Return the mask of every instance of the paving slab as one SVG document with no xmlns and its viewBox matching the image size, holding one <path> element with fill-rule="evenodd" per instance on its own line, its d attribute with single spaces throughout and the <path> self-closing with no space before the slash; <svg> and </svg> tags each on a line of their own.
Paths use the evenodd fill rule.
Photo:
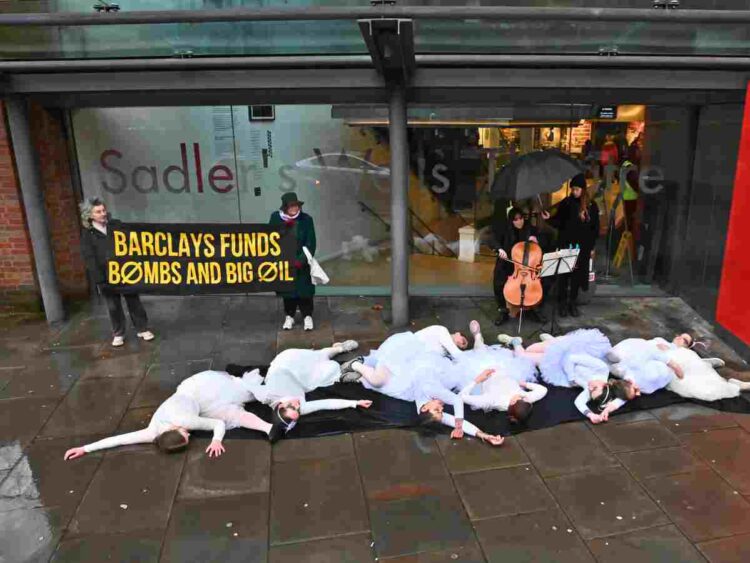
<svg viewBox="0 0 750 563">
<path fill-rule="evenodd" d="M 211 359 L 181 361 L 168 364 L 159 363 L 150 365 L 143 380 L 141 381 L 131 404 L 131 408 L 148 407 L 156 407 L 173 394 L 180 382 L 192 375 L 201 371 L 211 369 Z"/>
<path fill-rule="evenodd" d="M 470 519 L 474 520 L 537 511 L 552 508 L 557 504 L 534 469 L 530 465 L 460 474 L 454 477 L 457 489 L 463 501 Z"/>
<path fill-rule="evenodd" d="M 294 440 L 283 440 L 275 444 L 272 449 L 272 455 L 274 463 L 295 461 L 331 459 L 341 457 L 354 457 L 355 453 L 352 437 L 349 433 L 341 435 Z"/>
<path fill-rule="evenodd" d="M 641 563 L 660 563 L 669 562 L 692 563 L 704 563 L 704 559 L 698 551 L 675 526 L 668 525 L 595 539 L 588 542 L 590 549 L 600 563 L 630 563 L 634 561 Z"/>
<path fill-rule="evenodd" d="M 457 545 L 449 549 L 425 552 L 391 558 L 384 558 L 378 560 L 390 563 L 484 563 L 486 560 L 483 555 L 478 543 L 472 540 L 462 545 Z"/>
<path fill-rule="evenodd" d="M 484 520 L 474 523 L 478 538 L 489 563 L 527 562 L 552 563 L 593 563 L 594 559 L 568 519 L 558 508 L 525 514 L 508 516 Z"/>
<path fill-rule="evenodd" d="M 624 466 L 639 480 L 651 477 L 663 476 L 681 473 L 686 473 L 707 468 L 706 464 L 690 452 L 689 448 L 683 447 L 669 447 L 649 450 L 621 453 L 617 456 Z"/>
<path fill-rule="evenodd" d="M 648 420 L 644 421 L 612 425 L 606 424 L 595 425 L 592 429 L 594 433 L 607 447 L 612 452 L 623 452 L 667 447 L 680 445 L 679 440 L 668 430 L 656 420 Z"/>
<path fill-rule="evenodd" d="M 57 507 L 66 520 L 73 514 L 100 464 L 102 456 L 98 453 L 93 453 L 76 460 L 64 461 L 63 456 L 67 449 L 80 445 L 77 439 L 64 438 L 49 440 L 38 440 L 28 447 L 24 455 L 0 486 L 0 511 L 48 507 Z"/>
<path fill-rule="evenodd" d="M 356 460 L 352 457 L 341 457 L 327 460 L 309 460 L 275 463 L 271 487 L 270 541 L 272 545 L 367 531 L 369 527 L 362 488 L 357 470 Z"/>
<path fill-rule="evenodd" d="M 162 540 L 162 532 L 145 531 L 125 534 L 105 534 L 88 536 L 76 539 L 66 539 L 61 542 L 50 561 L 56 563 L 68 562 L 73 563 L 92 561 L 111 561 L 147 563 L 158 563 Z"/>
<path fill-rule="evenodd" d="M 744 563 L 750 560 L 750 535 L 738 535 L 731 537 L 709 541 L 698 544 L 698 547 L 705 557 L 712 563 Z"/>
<path fill-rule="evenodd" d="M 730 413 L 720 412 L 697 404 L 677 404 L 653 410 L 653 413 L 668 429 L 676 434 L 682 434 L 738 426 L 735 420 Z"/>
<path fill-rule="evenodd" d="M 264 493 L 200 500 L 183 500 L 175 502 L 170 520 L 169 527 L 165 536 L 161 561 L 166 562 L 185 563 L 189 562 L 202 563 L 210 561 L 253 563 L 261 563 L 267 561 L 268 531 L 268 520 L 264 517 L 268 510 L 268 495 Z"/>
<path fill-rule="evenodd" d="M 375 547 L 379 558 L 395 557 L 420 553 L 459 549 L 473 542 L 472 528 L 458 497 L 453 491 L 444 491 L 436 490 L 413 496 L 404 500 L 382 501 L 369 501 L 370 520 Z"/>
<path fill-rule="evenodd" d="M 158 407 L 154 406 L 150 407 L 145 407 L 130 409 L 127 410 L 123 416 L 116 430 L 115 434 L 122 434 L 144 429 L 148 426 L 153 415 Z"/>
<path fill-rule="evenodd" d="M 154 449 L 150 451 L 121 451 L 107 454 L 101 464 L 79 506 L 69 528 L 70 535 L 75 537 L 116 532 L 123 533 L 144 530 L 158 530 L 166 527 L 185 458 L 184 454 L 164 455 Z"/>
<path fill-rule="evenodd" d="M 565 512 L 569 515 L 582 537 L 588 539 L 669 523 L 669 519 L 623 468 L 603 468 L 573 475 L 547 479 L 545 481 Z"/>
<path fill-rule="evenodd" d="M 617 466 L 617 460 L 603 445 L 590 430 L 584 422 L 563 424 L 555 427 L 522 434 L 517 437 L 522 447 L 544 478 L 548 477 L 578 472 L 593 467 Z"/>
<path fill-rule="evenodd" d="M 96 362 L 86 365 L 81 372 L 81 380 L 86 381 L 91 379 L 104 378 L 130 378 L 134 377 L 140 379 L 144 376 L 150 364 L 152 354 L 150 353 L 138 353 L 123 355 L 116 355 L 112 357 L 102 358 Z"/>
<path fill-rule="evenodd" d="M 113 378 L 97 380 L 81 381 L 76 383 L 56 409 L 42 430 L 41 437 L 61 437 L 92 434 L 110 434 L 114 432 L 133 397 L 136 388 L 139 382 L 138 378 Z"/>
<path fill-rule="evenodd" d="M 0 513 L 0 554 L 5 562 L 28 562 L 39 563 L 48 561 L 59 541 L 65 529 L 65 521 L 59 510 L 54 508 L 40 508 L 36 509 L 23 509 Z"/>
<path fill-rule="evenodd" d="M 648 479 L 644 481 L 644 485 L 651 495 L 667 513 L 673 521 L 692 542 L 699 542 L 723 536 L 750 532 L 750 504 L 715 473 L 709 469 L 689 473 Z"/>
<path fill-rule="evenodd" d="M 371 546 L 372 542 L 369 532 L 326 539 L 284 545 L 274 546 L 269 550 L 269 563 L 285 563 L 289 562 L 302 563 L 356 563 L 375 562 L 375 552 Z"/>
<path fill-rule="evenodd" d="M 0 401 L 0 470 L 8 470 L 20 459 L 23 450 L 39 431 L 52 414 L 56 403 L 47 399 L 5 399 Z"/>
<path fill-rule="evenodd" d="M 450 472 L 456 474 L 491 469 L 497 469 L 529 464 L 530 460 L 521 448 L 517 438 L 512 436 L 506 437 L 501 447 L 491 447 L 478 440 L 466 436 L 460 440 L 452 440 L 450 436 L 441 434 L 435 438 Z"/>
<path fill-rule="evenodd" d="M 355 434 L 354 439 L 360 471 L 367 498 L 395 500 L 403 493 L 405 499 L 412 495 L 413 488 L 417 490 L 429 483 L 429 487 L 435 486 L 441 488 L 449 486 L 450 479 L 434 438 L 426 438 L 413 431 L 395 430 L 387 430 Z"/>
<path fill-rule="evenodd" d="M 267 441 L 255 440 L 225 440 L 225 453 L 219 458 L 209 458 L 205 452 L 211 439 L 192 439 L 178 492 L 178 500 L 209 498 L 241 494 L 258 493 L 268 493 L 270 488 L 270 469 L 271 447 Z"/>
<path fill-rule="evenodd" d="M 232 363 L 244 365 L 269 365 L 276 355 L 277 343 L 277 334 L 275 330 L 257 341 L 240 341 L 226 342 L 222 340 L 218 341 L 211 357 L 211 363 L 213 369 L 224 370 L 227 363 Z"/>
<path fill-rule="evenodd" d="M 10 382 L 0 392 L 0 398 L 41 397 L 59 398 L 65 394 L 79 378 L 86 368 L 97 364 L 100 358 L 96 345 L 71 349 L 66 349 L 43 352 L 37 354 L 27 362 L 25 366 L 17 371 Z"/>
<path fill-rule="evenodd" d="M 734 488 L 744 495 L 750 494 L 750 435 L 743 428 L 731 428 L 685 435 L 682 440 L 708 465 L 723 477 Z"/>
</svg>

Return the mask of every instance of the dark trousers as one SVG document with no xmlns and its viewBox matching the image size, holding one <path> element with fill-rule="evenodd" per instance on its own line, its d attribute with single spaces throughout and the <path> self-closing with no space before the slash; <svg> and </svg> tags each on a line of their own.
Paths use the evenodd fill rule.
<svg viewBox="0 0 750 563">
<path fill-rule="evenodd" d="M 577 299 L 579 291 L 582 285 L 582 275 L 588 275 L 588 268 L 584 271 L 580 271 L 577 269 L 570 273 L 561 275 L 558 276 L 558 303 L 562 304 L 569 303 L 575 303 Z"/>
<path fill-rule="evenodd" d="M 495 266 L 493 280 L 493 289 L 499 311 L 506 311 L 507 309 L 506 303 L 503 291 L 508 276 L 512 274 L 514 270 L 512 266 L 509 268 L 507 262 L 497 259 Z"/>
<path fill-rule="evenodd" d="M 102 291 L 102 295 L 106 302 L 114 336 L 123 336 L 125 333 L 126 322 L 122 302 L 122 298 L 124 298 L 133 324 L 137 332 L 143 332 L 147 330 L 148 321 L 146 312 L 141 302 L 138 294 L 122 294 Z"/>
<path fill-rule="evenodd" d="M 289 316 L 294 317 L 295 313 L 298 307 L 303 317 L 313 315 L 313 297 L 307 298 L 283 298 L 284 310 L 286 315 Z"/>
</svg>

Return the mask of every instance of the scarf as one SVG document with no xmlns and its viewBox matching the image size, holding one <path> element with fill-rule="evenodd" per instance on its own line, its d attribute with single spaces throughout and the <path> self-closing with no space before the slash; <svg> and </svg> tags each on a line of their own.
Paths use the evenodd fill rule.
<svg viewBox="0 0 750 563">
<path fill-rule="evenodd" d="M 294 215 L 288 215 L 283 211 L 285 210 L 279 210 L 279 213 L 282 220 L 286 223 L 293 223 L 299 216 L 301 212 L 301 210 L 300 210 Z"/>
</svg>

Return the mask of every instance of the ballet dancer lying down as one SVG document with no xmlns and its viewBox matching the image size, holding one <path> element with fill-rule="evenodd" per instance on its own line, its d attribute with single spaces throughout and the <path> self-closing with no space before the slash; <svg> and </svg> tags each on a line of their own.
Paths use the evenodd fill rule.
<svg viewBox="0 0 750 563">
<path fill-rule="evenodd" d="M 304 392 L 316 388 L 316 384 L 329 385 L 337 381 L 340 373 L 339 365 L 330 359 L 335 355 L 356 349 L 356 341 L 348 341 L 319 351 L 307 350 L 287 350 L 278 355 L 269 368 L 265 386 L 258 370 L 247 371 L 240 378 L 224 372 L 210 370 L 198 373 L 181 382 L 175 393 L 158 408 L 146 429 L 101 440 L 66 452 L 65 459 L 73 459 L 97 450 L 132 444 L 155 442 L 161 451 L 170 452 L 180 451 L 187 446 L 190 431 L 199 430 L 213 431 L 213 439 L 206 451 L 210 457 L 217 457 L 225 451 L 222 441 L 226 429 L 241 427 L 265 432 L 273 443 L 293 427 L 300 415 L 322 410 L 363 407 L 369 408 L 371 401 L 348 401 L 335 399 L 305 402 Z M 244 409 L 243 404 L 257 400 L 266 401 L 274 407 L 274 424 L 269 423 Z"/>
<path fill-rule="evenodd" d="M 314 401 L 306 401 L 305 394 L 321 387 L 326 387 L 341 381 L 341 366 L 332 359 L 335 355 L 355 350 L 359 344 L 353 340 L 348 340 L 342 343 L 335 343 L 330 347 L 319 350 L 299 349 L 288 349 L 277 355 L 268 368 L 264 385 L 256 385 L 251 388 L 255 399 L 274 408 L 273 417 L 276 426 L 281 432 L 273 431 L 270 436 L 272 443 L 293 428 L 301 416 L 322 410 L 339 410 L 349 408 L 369 408 L 373 402 L 366 400 L 325 399 Z"/>
<path fill-rule="evenodd" d="M 579 387 L 583 389 L 574 401 L 577 409 L 594 424 L 606 421 L 610 413 L 620 407 L 624 398 L 625 391 L 616 380 L 609 383 L 609 366 L 603 359 L 611 349 L 611 345 L 607 337 L 597 329 L 580 329 L 558 337 L 542 335 L 543 341 L 531 345 L 524 350 L 521 338 L 504 335 L 498 335 L 498 341 L 513 346 L 516 356 L 527 358 L 539 367 L 541 379 L 548 384 L 563 387 Z"/>
<path fill-rule="evenodd" d="M 377 350 L 366 358 L 358 357 L 342 366 L 343 379 L 347 381 L 358 381 L 365 387 L 398 399 L 415 402 L 420 418 L 420 424 L 429 425 L 439 423 L 453 428 L 451 438 L 460 439 L 465 433 L 496 446 L 502 445 L 504 438 L 488 434 L 463 419 L 464 407 L 462 398 L 452 390 L 460 386 L 455 380 L 452 361 L 447 357 L 424 349 L 420 340 L 414 333 L 404 332 L 392 336 L 385 340 Z M 453 406 L 454 416 L 444 412 L 445 403 Z"/>
<path fill-rule="evenodd" d="M 206 451 L 210 457 L 217 457 L 225 451 L 222 441 L 227 428 L 243 427 L 270 435 L 273 425 L 244 410 L 243 404 L 254 399 L 253 391 L 263 381 L 257 370 L 239 379 L 225 372 L 209 370 L 197 373 L 181 382 L 174 394 L 162 403 L 155 412 L 147 428 L 138 431 L 106 438 L 90 444 L 70 449 L 64 454 L 64 460 L 74 459 L 95 451 L 126 445 L 155 442 L 159 449 L 165 452 L 175 452 L 184 449 L 188 445 L 190 431 L 200 430 L 213 431 L 213 438 Z"/>
<path fill-rule="evenodd" d="M 481 373 L 476 377 L 470 377 L 463 387 L 460 394 L 464 403 L 475 409 L 506 411 L 510 421 L 516 423 L 524 423 L 531 413 L 533 404 L 546 396 L 548 390 L 542 385 L 535 383 L 535 366 L 529 359 L 515 356 L 513 352 L 498 345 L 488 347 L 484 342 L 478 321 L 474 320 L 470 322 L 470 331 L 474 338 L 474 349 L 463 352 L 453 369 L 464 374 Z"/>
</svg>

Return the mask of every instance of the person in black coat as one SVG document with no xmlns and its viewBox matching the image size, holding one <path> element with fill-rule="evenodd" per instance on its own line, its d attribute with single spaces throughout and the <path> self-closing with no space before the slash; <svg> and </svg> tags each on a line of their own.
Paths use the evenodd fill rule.
<svg viewBox="0 0 750 563">
<path fill-rule="evenodd" d="M 302 248 L 306 246 L 312 256 L 316 251 L 316 236 L 314 222 L 311 216 L 301 210 L 304 203 L 299 200 L 295 192 L 289 192 L 282 195 L 280 209 L 272 213 L 269 221 L 270 225 L 292 230 L 296 235 L 297 247 L 294 263 L 295 271 L 295 281 L 293 290 L 277 293 L 282 297 L 285 315 L 285 320 L 282 326 L 282 330 L 291 330 L 294 325 L 294 317 L 298 307 L 303 317 L 303 329 L 308 332 L 314 329 L 313 318 L 315 287 L 312 281 L 310 266 Z"/>
<path fill-rule="evenodd" d="M 121 294 L 112 290 L 107 283 L 107 261 L 111 245 L 110 239 L 111 231 L 108 227 L 114 226 L 120 222 L 110 219 L 105 204 L 97 198 L 85 200 L 80 206 L 81 219 L 83 226 L 81 237 L 81 250 L 86 267 L 98 290 L 106 302 L 113 332 L 112 346 L 118 347 L 124 345 L 124 339 L 126 323 L 121 298 L 125 298 L 130 316 L 139 338 L 149 341 L 154 339 L 154 335 L 148 328 L 148 321 L 146 313 L 138 294 L 134 293 Z"/>
<path fill-rule="evenodd" d="M 589 270 L 589 259 L 594 257 L 594 248 L 599 232 L 599 209 L 596 203 L 591 200 L 586 188 L 586 181 L 582 173 L 571 180 L 571 194 L 558 204 L 556 213 L 548 222 L 559 231 L 557 245 L 558 249 L 581 248 L 573 273 L 558 276 L 558 304 L 560 317 L 564 317 L 569 314 L 577 318 L 580 314 L 576 301 L 580 289 L 588 290 Z"/>
<path fill-rule="evenodd" d="M 509 319 L 509 307 L 505 300 L 503 290 L 508 277 L 514 273 L 514 263 L 506 261 L 511 257 L 512 248 L 516 243 L 529 241 L 538 243 L 538 230 L 527 221 L 524 214 L 519 208 L 513 207 L 508 214 L 509 221 L 504 225 L 493 224 L 493 233 L 495 238 L 498 257 L 495 265 L 493 281 L 493 287 L 498 307 L 499 315 L 495 322 L 498 327 Z M 540 312 L 535 309 L 527 311 L 527 318 L 541 322 L 546 322 Z"/>
</svg>

